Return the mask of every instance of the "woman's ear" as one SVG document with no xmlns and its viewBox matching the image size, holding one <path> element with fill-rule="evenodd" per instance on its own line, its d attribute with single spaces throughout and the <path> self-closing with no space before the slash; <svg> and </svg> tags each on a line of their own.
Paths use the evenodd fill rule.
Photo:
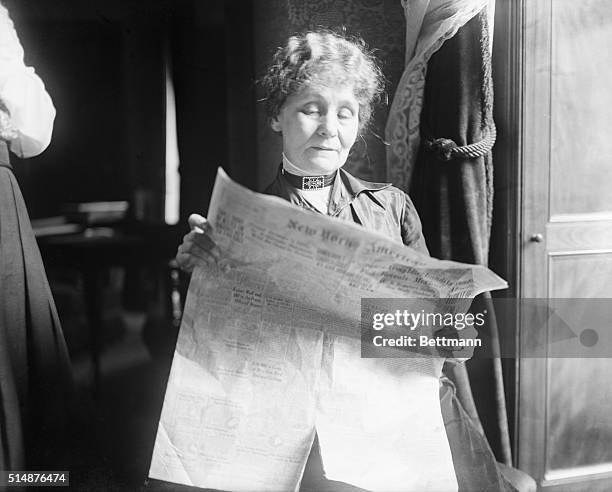
<svg viewBox="0 0 612 492">
<path fill-rule="evenodd" d="M 270 121 L 270 125 L 273 131 L 280 133 L 282 132 L 282 128 L 278 116 L 274 116 Z"/>
</svg>

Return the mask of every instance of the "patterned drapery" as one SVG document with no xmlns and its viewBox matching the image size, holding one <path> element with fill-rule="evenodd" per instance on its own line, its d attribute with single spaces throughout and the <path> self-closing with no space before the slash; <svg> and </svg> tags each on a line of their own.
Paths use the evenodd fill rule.
<svg viewBox="0 0 612 492">
<path fill-rule="evenodd" d="M 402 0 L 406 21 L 406 64 L 398 85 L 389 113 L 385 133 L 387 144 L 387 174 L 386 179 L 402 189 L 408 190 L 420 143 L 419 129 L 428 60 L 442 45 L 447 40 L 453 37 L 463 25 L 486 7 L 490 0 Z"/>
</svg>

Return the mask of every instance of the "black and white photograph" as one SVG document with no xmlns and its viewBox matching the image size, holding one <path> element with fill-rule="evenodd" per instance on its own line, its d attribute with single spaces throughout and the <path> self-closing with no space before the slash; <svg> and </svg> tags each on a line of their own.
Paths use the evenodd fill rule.
<svg viewBox="0 0 612 492">
<path fill-rule="evenodd" d="M 0 0 L 0 490 L 58 490 L 128 492 L 602 492 L 612 490 L 612 275 L 612 57 L 612 2 L 595 0 Z"/>
</svg>

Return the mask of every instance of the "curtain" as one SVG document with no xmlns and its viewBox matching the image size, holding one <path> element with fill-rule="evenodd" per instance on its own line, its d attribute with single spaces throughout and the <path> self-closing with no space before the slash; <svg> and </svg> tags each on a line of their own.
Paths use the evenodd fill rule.
<svg viewBox="0 0 612 492">
<path fill-rule="evenodd" d="M 188 215 L 195 212 L 206 214 L 218 165 L 227 167 L 227 137 L 225 51 L 225 37 L 223 23 L 223 7 L 220 1 L 201 2 L 190 0 L 174 4 L 170 46 L 176 102 L 177 143 L 180 160 L 179 170 L 181 179 L 179 224 L 185 226 Z"/>
<path fill-rule="evenodd" d="M 424 234 L 431 254 L 437 258 L 488 265 L 493 195 L 492 162 L 491 149 L 496 135 L 492 119 L 492 93 L 488 1 L 440 2 L 414 0 L 404 3 L 407 21 L 407 62 L 392 107 L 385 135 L 390 144 L 387 156 L 388 178 L 403 189 L 409 190 L 422 220 Z M 469 361 L 470 375 L 474 384 L 473 393 L 465 365 L 448 366 L 446 372 L 456 384 L 458 396 L 470 416 L 478 426 L 483 422 L 487 437 L 499 460 L 507 464 L 511 461 L 506 409 L 500 358 Z M 479 311 L 486 309 L 488 314 L 484 339 L 491 353 L 499 355 L 498 331 L 490 296 L 485 294 L 475 300 L 473 308 Z M 480 419 L 476 409 L 473 394 L 481 404 Z M 482 409 L 494 408 L 492 415 Z"/>
<path fill-rule="evenodd" d="M 484 9 L 490 0 L 402 0 L 406 22 L 406 48 L 405 67 L 392 101 L 385 131 L 387 146 L 387 179 L 402 189 L 409 189 L 411 177 L 420 143 L 420 135 L 419 130 L 428 60 L 442 46 L 445 41 L 453 37 L 460 27 Z"/>
</svg>

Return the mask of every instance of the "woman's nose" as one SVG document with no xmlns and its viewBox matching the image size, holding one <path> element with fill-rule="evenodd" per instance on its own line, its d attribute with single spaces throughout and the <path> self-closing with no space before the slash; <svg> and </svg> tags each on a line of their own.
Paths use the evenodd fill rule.
<svg viewBox="0 0 612 492">
<path fill-rule="evenodd" d="M 319 135 L 327 138 L 336 137 L 338 130 L 338 124 L 337 117 L 334 115 L 329 113 L 324 116 L 321 119 L 318 130 Z"/>
</svg>

